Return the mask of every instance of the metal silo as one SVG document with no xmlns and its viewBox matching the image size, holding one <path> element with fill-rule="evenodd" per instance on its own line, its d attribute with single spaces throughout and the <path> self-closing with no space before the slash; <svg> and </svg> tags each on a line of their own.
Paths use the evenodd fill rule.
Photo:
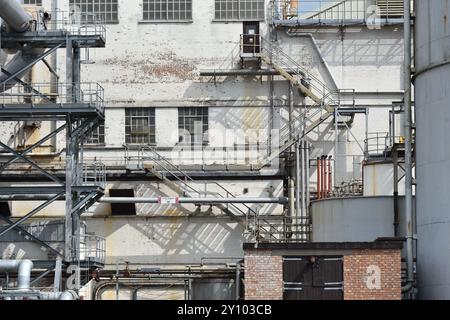
<svg viewBox="0 0 450 320">
<path fill-rule="evenodd" d="M 450 0 L 433 0 L 431 1 L 415 1 L 416 10 L 415 45 L 416 72 L 415 89 L 417 135 L 416 140 L 417 144 L 417 221 L 418 243 L 418 270 L 419 294 L 421 299 L 450 299 L 450 20 Z"/>
</svg>

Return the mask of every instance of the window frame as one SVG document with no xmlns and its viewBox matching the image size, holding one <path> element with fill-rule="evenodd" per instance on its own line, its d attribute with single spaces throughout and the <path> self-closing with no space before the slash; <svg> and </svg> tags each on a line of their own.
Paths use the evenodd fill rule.
<svg viewBox="0 0 450 320">
<path fill-rule="evenodd" d="M 40 6 L 41 8 L 42 4 L 42 0 L 24 0 L 23 3 L 23 5 L 28 6 Z M 35 3 L 30 3 L 32 1 Z M 28 3 L 25 2 L 29 1 L 28 2 Z"/>
<path fill-rule="evenodd" d="M 145 12 L 146 1 L 154 1 L 152 0 L 142 0 L 141 5 L 142 3 L 142 14 L 141 19 L 138 23 L 145 24 L 170 23 L 192 23 L 193 21 L 193 0 L 184 0 L 186 1 L 190 1 L 190 13 L 190 17 L 185 19 L 168 19 L 168 15 L 170 11 L 166 8 L 166 19 L 151 19 L 145 18 L 146 10 Z M 180 0 L 164 0 L 164 1 L 168 2 L 169 1 L 182 1 Z M 147 11 L 147 15 L 149 15 L 151 11 Z M 177 12 L 173 10 L 172 10 L 172 12 Z M 189 12 L 189 11 L 185 10 L 185 12 Z M 150 5 L 150 2 L 149 4 L 146 5 Z"/>
<path fill-rule="evenodd" d="M 263 8 L 263 16 L 254 18 L 241 17 L 240 1 L 249 1 L 247 0 L 237 0 L 238 2 L 237 17 L 235 18 L 217 18 L 217 1 L 234 1 L 232 0 L 214 0 L 214 13 L 213 22 L 236 22 L 251 21 L 255 21 L 264 22 L 266 17 L 266 9 L 265 0 L 258 0 L 262 2 Z M 232 11 L 232 15 L 234 14 Z"/>
<path fill-rule="evenodd" d="M 104 146 L 106 141 L 105 137 L 106 137 L 105 123 L 102 123 L 93 130 L 92 131 L 86 139 L 85 142 L 85 146 L 89 147 L 96 146 Z M 98 143 L 94 141 L 98 139 Z M 96 135 L 97 136 L 99 137 L 97 139 Z"/>
<path fill-rule="evenodd" d="M 183 133 L 187 130 L 186 121 L 181 121 L 181 119 L 192 118 L 196 118 L 201 117 L 202 127 L 202 140 L 201 145 L 205 146 L 209 145 L 210 141 L 209 132 L 209 107 L 178 107 L 178 132 L 179 140 L 177 144 L 183 146 L 192 146 L 199 145 L 195 138 L 195 123 L 194 126 L 194 132 L 187 131 L 191 134 L 191 139 L 190 143 L 183 141 L 179 141 L 182 136 L 182 130 L 184 131 Z M 197 111 L 202 109 L 202 112 L 206 110 L 206 115 L 205 113 L 192 115 L 192 114 L 186 115 L 188 114 L 181 114 L 180 110 L 186 110 L 189 109 L 193 109 Z"/>
<path fill-rule="evenodd" d="M 128 145 L 147 145 L 156 146 L 156 107 L 133 107 L 131 108 L 125 108 L 125 143 Z M 132 138 L 133 138 L 133 123 L 132 124 L 133 119 L 148 119 L 148 126 L 149 130 L 148 135 L 148 142 L 143 141 L 139 142 L 134 142 Z M 135 111 L 143 111 L 146 110 L 150 112 L 150 115 L 129 115 L 128 113 Z M 153 123 L 151 122 L 153 117 Z M 135 127 L 139 126 L 134 126 Z"/>
<path fill-rule="evenodd" d="M 87 1 L 92 1 L 93 3 L 91 4 L 86 3 L 85 6 L 92 5 L 92 7 L 99 5 L 94 3 L 95 1 L 111 1 L 111 2 L 115 1 L 116 3 L 117 8 L 117 12 L 115 12 L 115 16 L 116 18 L 112 20 L 107 20 L 103 15 L 107 12 L 106 11 L 102 13 L 94 12 L 80 11 L 82 15 L 83 14 L 94 14 L 102 18 L 103 19 L 102 21 L 103 23 L 112 25 L 121 23 L 120 22 L 119 15 L 120 9 L 119 0 L 84 0 Z M 77 6 L 81 8 L 79 9 L 82 9 L 81 4 L 80 6 L 77 2 L 83 1 L 81 0 L 69 0 L 69 8 L 73 7 L 71 6 Z M 80 22 L 83 24 L 87 24 L 89 22 L 85 21 Z M 75 1 L 75 4 L 71 3 Z M 112 2 L 111 5 L 113 5 Z M 111 15 L 113 15 L 112 12 Z"/>
</svg>

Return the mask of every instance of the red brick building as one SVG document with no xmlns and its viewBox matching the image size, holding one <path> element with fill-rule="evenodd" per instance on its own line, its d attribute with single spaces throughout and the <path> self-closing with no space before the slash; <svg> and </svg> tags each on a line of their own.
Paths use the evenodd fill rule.
<svg viewBox="0 0 450 320">
<path fill-rule="evenodd" d="M 401 291 L 401 252 L 403 245 L 402 241 L 396 240 L 383 240 L 367 243 L 291 243 L 283 244 L 261 243 L 257 245 L 250 243 L 244 244 L 245 258 L 245 300 L 391 300 L 400 300 L 402 296 Z"/>
</svg>

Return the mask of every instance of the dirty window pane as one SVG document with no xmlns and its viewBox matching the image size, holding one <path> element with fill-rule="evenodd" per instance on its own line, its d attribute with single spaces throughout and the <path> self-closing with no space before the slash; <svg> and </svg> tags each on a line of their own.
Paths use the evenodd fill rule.
<svg viewBox="0 0 450 320">
<path fill-rule="evenodd" d="M 143 21 L 175 21 L 192 20 L 192 0 L 143 0 Z"/>
<path fill-rule="evenodd" d="M 82 22 L 94 21 L 94 16 L 101 18 L 106 23 L 118 23 L 118 0 L 70 0 L 69 3 L 71 8 L 71 12 L 74 11 L 83 14 L 81 18 Z M 92 16 L 86 15 L 84 14 L 92 14 Z"/>
<path fill-rule="evenodd" d="M 106 125 L 102 124 L 93 130 L 86 140 L 86 144 L 97 145 L 106 143 L 105 142 L 105 126 Z"/>
<path fill-rule="evenodd" d="M 264 20 L 264 0 L 215 0 L 215 20 Z"/>
<path fill-rule="evenodd" d="M 200 107 L 184 107 L 182 108 L 178 108 L 179 120 L 179 143 L 186 144 L 191 144 L 202 145 L 208 143 L 208 137 L 207 133 L 208 129 L 208 108 Z"/>
<path fill-rule="evenodd" d="M 155 108 L 127 108 L 126 111 L 125 125 L 126 143 L 131 144 L 156 144 L 155 127 Z"/>
<path fill-rule="evenodd" d="M 23 3 L 25 5 L 31 5 L 42 6 L 42 0 L 24 0 Z"/>
</svg>

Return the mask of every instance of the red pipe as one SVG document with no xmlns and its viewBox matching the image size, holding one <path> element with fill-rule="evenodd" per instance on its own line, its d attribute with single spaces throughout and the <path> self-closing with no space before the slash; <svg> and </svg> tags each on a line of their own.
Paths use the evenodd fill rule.
<svg viewBox="0 0 450 320">
<path fill-rule="evenodd" d="M 328 186 L 329 186 L 328 192 L 328 196 L 330 197 L 332 193 L 332 161 L 330 158 L 328 161 L 329 180 Z"/>
<path fill-rule="evenodd" d="M 321 161 L 322 175 L 322 193 L 321 197 L 322 199 L 325 198 L 326 188 L 326 164 L 324 159 L 323 157 Z"/>
<path fill-rule="evenodd" d="M 321 199 L 321 162 L 320 158 L 317 158 L 317 198 L 320 199 Z"/>
</svg>

